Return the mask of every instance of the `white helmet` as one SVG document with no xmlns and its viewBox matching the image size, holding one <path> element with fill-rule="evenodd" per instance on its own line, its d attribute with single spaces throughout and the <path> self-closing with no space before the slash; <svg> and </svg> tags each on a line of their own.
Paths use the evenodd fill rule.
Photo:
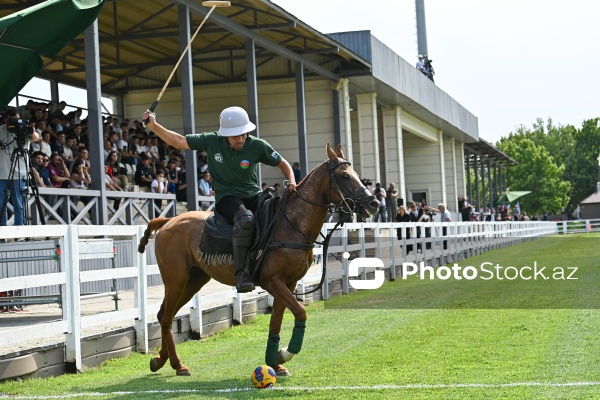
<svg viewBox="0 0 600 400">
<path fill-rule="evenodd" d="M 238 136 L 256 129 L 256 125 L 250 122 L 247 112 L 241 107 L 234 106 L 224 109 L 220 115 L 220 128 L 218 132 L 220 136 L 227 137 Z"/>
</svg>

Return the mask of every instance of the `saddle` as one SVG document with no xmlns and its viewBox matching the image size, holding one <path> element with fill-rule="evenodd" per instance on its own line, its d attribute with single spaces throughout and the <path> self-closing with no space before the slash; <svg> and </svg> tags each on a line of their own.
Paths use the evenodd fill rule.
<svg viewBox="0 0 600 400">
<path fill-rule="evenodd" d="M 232 242 L 233 230 L 233 225 L 229 222 L 220 214 L 216 211 L 207 218 L 200 242 L 200 252 L 207 266 L 213 266 L 228 263 L 233 264 L 233 246 Z M 273 224 L 270 223 L 274 217 L 275 212 L 275 208 L 280 198 L 279 196 L 275 197 L 268 191 L 263 191 L 258 198 L 258 207 L 254 217 L 254 230 L 253 241 L 249 252 L 248 269 L 251 277 L 255 280 L 258 276 L 257 267 L 266 248 L 272 233 Z"/>
</svg>

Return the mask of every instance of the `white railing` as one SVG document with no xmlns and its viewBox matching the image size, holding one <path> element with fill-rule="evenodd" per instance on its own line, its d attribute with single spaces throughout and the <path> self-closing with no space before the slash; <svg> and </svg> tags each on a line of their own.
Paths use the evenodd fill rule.
<svg viewBox="0 0 600 400">
<path fill-rule="evenodd" d="M 583 233 L 600 232 L 600 219 L 590 219 L 588 220 L 577 220 L 561 221 L 557 222 L 558 233 L 563 234 Z"/>
<path fill-rule="evenodd" d="M 42 229 L 38 226 L 5 227 L 0 232 L 0 239 L 19 238 L 31 238 L 35 239 L 58 238 L 62 253 L 59 272 L 0 279 L 0 292 L 56 285 L 62 287 L 63 320 L 0 331 L 0 345 L 8 345 L 65 333 L 66 361 L 74 364 L 77 370 L 81 370 L 81 329 L 124 321 L 135 327 L 137 351 L 148 352 L 148 325 L 151 318 L 159 311 L 160 304 L 148 305 L 147 276 L 159 274 L 158 265 L 147 265 L 147 255 L 137 253 L 137 246 L 144 233 L 145 226 L 113 226 L 49 225 Z M 452 222 L 448 223 L 349 223 L 344 225 L 335 234 L 330 244 L 327 256 L 337 255 L 338 262 L 332 262 L 333 268 L 329 268 L 321 293 L 323 299 L 328 300 L 330 280 L 342 278 L 342 293 L 348 293 L 348 259 L 341 256 L 347 251 L 353 257 L 377 256 L 382 260 L 392 279 L 396 277 L 396 267 L 405 261 L 437 260 L 438 265 L 450 256 L 457 260 L 502 246 L 516 244 L 525 239 L 555 234 L 557 230 L 557 224 L 552 222 L 515 222 L 511 223 L 475 222 Z M 121 278 L 134 278 L 134 308 L 81 316 L 81 302 L 80 283 Z M 90 237 L 130 237 L 136 256 L 134 266 L 90 271 L 80 271 L 79 260 L 88 257 Z M 191 329 L 202 334 L 202 311 L 206 306 L 226 301 L 233 305 L 233 318 L 242 322 L 242 302 L 268 295 L 259 288 L 253 292 L 241 296 L 232 288 L 223 292 L 209 295 L 196 294 L 180 311 L 177 315 L 190 315 Z M 307 275 L 298 283 L 297 292 L 303 292 L 321 280 L 322 247 L 315 247 L 314 254 L 319 261 L 316 272 Z M 333 222 L 323 226 L 323 234 L 334 227 Z M 397 239 L 397 229 L 402 230 L 402 239 Z M 412 230 L 413 234 L 410 239 L 406 239 L 408 230 Z M 413 245 L 413 253 L 407 253 L 408 245 Z M 442 235 L 445 227 L 447 236 Z M 448 242 L 445 250 L 443 241 Z"/>
</svg>

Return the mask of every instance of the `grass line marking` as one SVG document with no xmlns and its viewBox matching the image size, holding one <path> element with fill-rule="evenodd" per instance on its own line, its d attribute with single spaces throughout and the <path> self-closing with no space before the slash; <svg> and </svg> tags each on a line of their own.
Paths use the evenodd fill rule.
<svg viewBox="0 0 600 400">
<path fill-rule="evenodd" d="M 501 388 L 524 387 L 571 387 L 600 386 L 600 382 L 566 382 L 562 383 L 542 382 L 516 382 L 512 383 L 487 384 L 483 383 L 447 384 L 417 384 L 395 385 L 350 386 L 299 387 L 295 386 L 287 387 L 277 386 L 268 390 L 291 391 L 316 391 L 339 390 L 406 390 L 423 389 L 430 390 L 464 388 Z M 84 397 L 99 397 L 153 394 L 198 394 L 223 393 L 244 392 L 258 390 L 250 387 L 244 388 L 210 389 L 189 389 L 167 390 L 122 391 L 78 393 L 72 393 L 61 395 L 30 396 L 12 395 L 4 393 L 0 393 L 0 399 L 20 399 L 24 400 L 45 399 L 58 399 Z"/>
</svg>

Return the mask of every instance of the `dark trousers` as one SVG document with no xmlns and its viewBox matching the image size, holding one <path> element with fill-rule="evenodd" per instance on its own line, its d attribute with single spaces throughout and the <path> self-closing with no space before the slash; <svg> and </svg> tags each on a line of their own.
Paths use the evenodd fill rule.
<svg viewBox="0 0 600 400">
<path fill-rule="evenodd" d="M 219 201 L 216 205 L 216 210 L 226 219 L 233 224 L 235 215 L 240 208 L 243 207 L 253 213 L 257 212 L 258 198 L 258 194 L 254 196 L 249 198 L 239 198 L 231 195 L 225 196 L 219 200 Z"/>
</svg>

